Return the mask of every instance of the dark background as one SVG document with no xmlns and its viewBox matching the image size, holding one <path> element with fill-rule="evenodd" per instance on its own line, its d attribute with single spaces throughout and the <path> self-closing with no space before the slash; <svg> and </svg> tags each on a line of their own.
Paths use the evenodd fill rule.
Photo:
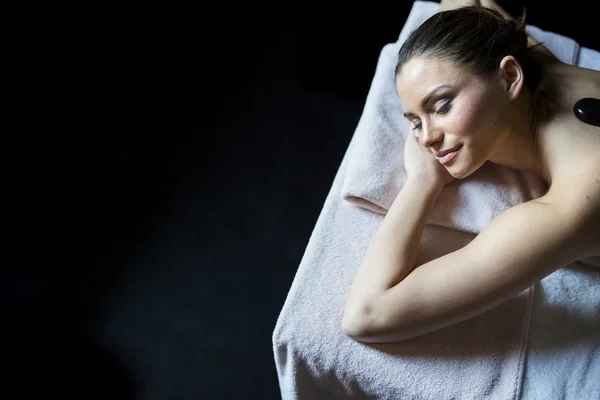
<svg viewBox="0 0 600 400">
<path fill-rule="evenodd" d="M 381 47 L 396 40 L 413 2 L 282 2 L 210 3 L 189 9 L 160 6 L 135 9 L 104 5 L 22 10 L 8 17 L 15 23 L 4 50 L 9 73 L 4 76 L 6 88 L 4 168 L 6 249 L 0 282 L 3 311 L 4 390 L 17 390 L 23 398 L 35 392 L 82 399 L 273 399 L 280 398 L 271 342 L 272 332 L 311 233 L 363 108 Z M 583 46 L 600 49 L 595 29 L 598 18 L 586 2 L 571 2 L 565 7 L 543 5 L 539 2 L 499 2 L 514 15 L 527 6 L 530 24 L 574 38 Z"/>
</svg>

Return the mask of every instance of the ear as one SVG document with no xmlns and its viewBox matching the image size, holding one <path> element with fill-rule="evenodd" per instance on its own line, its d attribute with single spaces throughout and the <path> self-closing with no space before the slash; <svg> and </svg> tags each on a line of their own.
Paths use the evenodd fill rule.
<svg viewBox="0 0 600 400">
<path fill-rule="evenodd" d="M 501 60 L 500 67 L 501 80 L 510 100 L 516 99 L 523 87 L 525 81 L 524 72 L 522 67 L 515 57 L 508 55 Z"/>
</svg>

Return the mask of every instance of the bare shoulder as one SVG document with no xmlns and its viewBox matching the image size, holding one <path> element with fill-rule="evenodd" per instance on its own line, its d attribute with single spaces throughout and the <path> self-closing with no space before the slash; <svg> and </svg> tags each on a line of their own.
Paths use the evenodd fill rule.
<svg viewBox="0 0 600 400">
<path fill-rule="evenodd" d="M 563 64 L 555 68 L 553 79 L 557 81 L 553 96 L 560 110 L 557 116 L 545 126 L 543 136 L 545 152 L 552 171 L 553 181 L 546 195 L 536 201 L 540 203 L 551 204 L 570 218 L 581 224 L 582 235 L 588 234 L 592 237 L 598 237 L 600 222 L 600 127 L 589 125 L 578 120 L 573 113 L 573 106 L 580 98 L 591 97 L 600 98 L 600 72 L 593 70 Z"/>
<path fill-rule="evenodd" d="M 580 169 L 575 167 L 561 178 L 552 184 L 545 195 L 530 202 L 533 204 L 550 206 L 562 222 L 573 232 L 574 238 L 584 244 L 585 252 L 582 256 L 600 255 L 600 242 L 598 238 L 600 234 L 600 157 L 588 159 L 580 163 Z M 572 159 L 575 163 L 580 160 Z M 580 172 L 576 174 L 577 168 Z"/>
<path fill-rule="evenodd" d="M 568 64 L 557 61 L 548 61 L 543 64 L 551 69 L 544 71 L 549 74 L 550 79 L 555 80 L 555 86 L 566 88 L 568 91 L 559 91 L 559 94 L 571 100 L 575 97 L 597 97 L 600 90 L 600 71 L 596 70 Z"/>
</svg>

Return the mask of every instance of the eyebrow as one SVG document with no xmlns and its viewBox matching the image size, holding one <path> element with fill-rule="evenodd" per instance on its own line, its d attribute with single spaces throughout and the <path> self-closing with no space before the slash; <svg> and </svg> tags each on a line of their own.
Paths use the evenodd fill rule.
<svg viewBox="0 0 600 400">
<path fill-rule="evenodd" d="M 430 91 L 421 101 L 421 107 L 424 108 L 434 95 L 435 95 L 439 92 L 448 89 L 454 89 L 454 86 L 446 84 L 437 87 Z M 414 114 L 410 112 L 405 112 L 403 117 L 410 117 L 414 116 Z"/>
</svg>

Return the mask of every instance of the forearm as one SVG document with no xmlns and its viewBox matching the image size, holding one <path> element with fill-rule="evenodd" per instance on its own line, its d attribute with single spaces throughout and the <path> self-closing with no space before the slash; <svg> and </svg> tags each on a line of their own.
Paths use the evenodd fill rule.
<svg viewBox="0 0 600 400">
<path fill-rule="evenodd" d="M 364 305 L 367 301 L 388 290 L 400 282 L 411 272 L 415 265 L 419 250 L 422 232 L 443 187 L 415 178 L 409 178 L 396 198 L 375 235 L 356 274 L 349 296 L 348 305 Z"/>
</svg>

